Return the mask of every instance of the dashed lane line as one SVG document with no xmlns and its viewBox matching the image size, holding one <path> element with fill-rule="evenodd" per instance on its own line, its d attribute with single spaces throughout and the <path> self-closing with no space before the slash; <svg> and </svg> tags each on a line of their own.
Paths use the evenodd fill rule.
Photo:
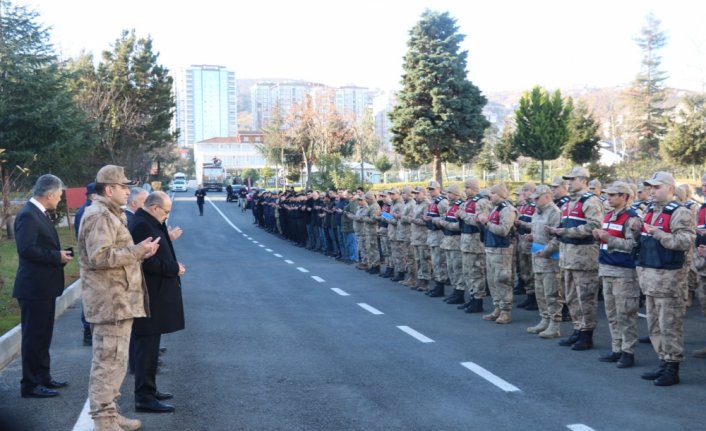
<svg viewBox="0 0 706 431">
<path fill-rule="evenodd" d="M 313 279 L 320 283 L 322 283 L 326 281 L 322 278 L 318 276 L 312 276 Z"/>
<path fill-rule="evenodd" d="M 357 305 L 369 312 L 375 315 L 383 315 L 384 313 L 377 309 L 365 303 L 358 303 Z"/>
<path fill-rule="evenodd" d="M 434 342 L 434 340 L 422 334 L 408 326 L 397 326 L 397 328 L 423 343 L 430 343 Z"/>
<path fill-rule="evenodd" d="M 262 244 L 257 245 L 262 248 L 263 248 L 266 246 Z"/>
<path fill-rule="evenodd" d="M 571 425 L 567 425 L 567 428 L 573 431 L 595 431 L 594 429 L 583 424 L 569 424 Z"/>
<path fill-rule="evenodd" d="M 280 254 L 275 254 L 273 255 L 279 258 L 281 258 L 284 257 Z"/>
<path fill-rule="evenodd" d="M 462 362 L 461 365 L 478 375 L 499 388 L 506 392 L 520 392 L 520 389 L 499 377 L 489 371 L 478 365 L 472 362 Z"/>
<path fill-rule="evenodd" d="M 308 273 L 309 271 L 305 268 L 301 267 L 297 267 L 297 271 L 298 270 L 303 273 Z"/>
<path fill-rule="evenodd" d="M 294 262 L 290 260 L 285 260 L 286 263 L 290 264 L 294 264 Z"/>
<path fill-rule="evenodd" d="M 351 295 L 339 288 L 331 288 L 331 290 L 338 294 L 338 295 L 343 296 L 349 296 Z"/>
<path fill-rule="evenodd" d="M 271 253 L 274 251 L 271 249 L 267 248 L 266 251 Z"/>
</svg>

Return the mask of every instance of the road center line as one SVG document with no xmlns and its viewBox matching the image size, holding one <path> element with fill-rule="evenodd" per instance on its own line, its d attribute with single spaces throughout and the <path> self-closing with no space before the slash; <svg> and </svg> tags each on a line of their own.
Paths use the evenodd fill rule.
<svg viewBox="0 0 706 431">
<path fill-rule="evenodd" d="M 285 262 L 289 264 L 293 264 L 294 262 L 290 260 L 285 260 Z"/>
<path fill-rule="evenodd" d="M 435 341 L 425 336 L 417 331 L 413 329 L 408 326 L 397 326 L 398 330 L 399 329 L 423 343 L 431 343 Z"/>
<path fill-rule="evenodd" d="M 521 390 L 508 382 L 495 375 L 489 371 L 472 362 L 462 362 L 461 365 L 483 378 L 496 386 L 506 392 L 518 392 Z"/>
<path fill-rule="evenodd" d="M 216 204 L 212 202 L 210 198 L 206 197 L 206 199 L 214 208 L 223 218 L 229 225 L 235 229 L 238 233 L 242 233 L 242 231 L 227 218 L 216 205 Z"/>
<path fill-rule="evenodd" d="M 312 276 L 313 279 L 320 283 L 322 283 L 326 281 L 322 278 L 318 276 Z"/>
<path fill-rule="evenodd" d="M 371 313 L 375 315 L 380 315 L 384 314 L 384 313 L 369 305 L 365 303 L 358 303 L 357 305 Z"/>
<path fill-rule="evenodd" d="M 281 258 L 284 257 L 280 254 L 275 254 L 273 255 L 279 258 Z"/>
<path fill-rule="evenodd" d="M 255 244 L 259 244 L 259 242 L 255 240 L 253 240 L 251 241 Z"/>
<path fill-rule="evenodd" d="M 298 270 L 303 273 L 308 273 L 309 271 L 305 268 L 301 267 L 297 267 Z"/>
<path fill-rule="evenodd" d="M 273 250 L 268 248 L 268 249 L 265 250 L 268 252 L 273 252 Z"/>
<path fill-rule="evenodd" d="M 87 399 L 72 430 L 73 431 L 89 431 L 93 429 L 93 422 L 89 414 L 90 407 L 89 403 L 89 399 Z"/>
<path fill-rule="evenodd" d="M 348 293 L 339 288 L 332 288 L 330 289 L 341 296 L 350 296 Z"/>
<path fill-rule="evenodd" d="M 569 424 L 571 425 L 567 425 L 567 428 L 573 431 L 595 431 L 594 429 L 583 424 Z"/>
<path fill-rule="evenodd" d="M 265 246 L 266 245 L 260 244 L 259 243 L 259 247 L 264 248 Z"/>
</svg>

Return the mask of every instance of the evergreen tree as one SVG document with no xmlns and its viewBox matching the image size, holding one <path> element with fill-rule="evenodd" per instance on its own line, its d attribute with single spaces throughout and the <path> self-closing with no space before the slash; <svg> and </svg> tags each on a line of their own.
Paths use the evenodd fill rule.
<svg viewBox="0 0 706 431">
<path fill-rule="evenodd" d="M 467 163 L 481 151 L 483 132 L 489 124 L 481 112 L 487 101 L 478 88 L 466 78 L 467 51 L 460 51 L 459 47 L 465 36 L 458 33 L 456 22 L 447 12 L 441 13 L 427 10 L 422 14 L 421 19 L 411 30 L 403 66 L 402 89 L 397 95 L 397 104 L 390 113 L 392 140 L 395 149 L 407 163 L 418 165 L 431 162 L 434 179 L 442 183 L 441 162 Z"/>
<path fill-rule="evenodd" d="M 383 154 L 375 160 L 374 164 L 377 170 L 380 171 L 383 176 L 383 183 L 386 183 L 387 181 L 386 173 L 392 169 L 393 165 L 392 163 L 386 154 Z"/>
<path fill-rule="evenodd" d="M 522 155 L 530 157 L 540 161 L 541 167 L 541 182 L 544 183 L 544 161 L 557 159 L 561 154 L 564 146 L 569 138 L 569 121 L 573 106 L 570 98 L 562 99 L 560 92 L 556 91 L 550 96 L 545 89 L 538 86 L 527 92 L 521 97 L 519 106 L 515 113 L 515 120 L 517 127 L 514 137 L 514 145 Z"/>
<path fill-rule="evenodd" d="M 495 146 L 495 154 L 499 162 L 508 165 L 517 160 L 520 155 L 514 144 L 514 134 L 516 127 L 513 121 L 506 121 L 499 139 Z"/>
<path fill-rule="evenodd" d="M 662 148 L 667 157 L 682 166 L 695 165 L 702 165 L 706 157 L 706 115 L 706 96 L 702 95 L 686 96 L 676 118 L 670 122 L 670 132 L 664 137 Z"/>
<path fill-rule="evenodd" d="M 598 131 L 599 126 L 587 106 L 583 101 L 579 101 L 576 107 L 572 112 L 570 122 L 570 137 L 564 149 L 564 156 L 572 161 L 576 164 L 583 164 L 591 162 L 598 161 L 600 157 L 600 150 Z"/>
</svg>

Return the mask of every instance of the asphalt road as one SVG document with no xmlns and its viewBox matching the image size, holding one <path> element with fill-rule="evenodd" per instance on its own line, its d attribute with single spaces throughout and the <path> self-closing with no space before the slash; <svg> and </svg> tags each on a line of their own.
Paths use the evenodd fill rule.
<svg viewBox="0 0 706 431">
<path fill-rule="evenodd" d="M 224 194 L 210 193 L 203 217 L 199 217 L 192 193 L 177 194 L 169 224 L 183 227 L 184 235 L 174 243 L 178 257 L 188 268 L 183 280 L 187 330 L 163 336 L 164 364 L 157 378 L 159 389 L 175 393 L 176 412 L 165 414 L 134 413 L 131 375 L 126 378 L 120 403 L 123 414 L 143 420 L 143 430 L 622 430 L 702 430 L 706 412 L 701 406 L 706 394 L 706 361 L 689 357 L 681 369 L 682 385 L 661 389 L 638 376 L 656 365 L 656 357 L 650 345 L 640 344 L 636 352 L 637 366 L 627 370 L 597 361 L 598 355 L 610 349 L 608 326 L 601 310 L 594 350 L 579 353 L 524 332 L 538 320 L 536 313 L 515 308 L 511 325 L 497 325 L 379 277 L 294 246 L 253 226 L 250 212 L 242 214 L 236 204 L 225 204 Z M 0 372 L 0 430 L 91 430 L 84 409 L 90 364 L 90 349 L 81 345 L 80 303 L 57 320 L 51 354 L 54 377 L 72 381 L 55 399 L 22 399 L 19 394 L 20 366 L 19 359 Z M 687 351 L 706 345 L 706 320 L 694 306 L 687 321 Z M 646 334 L 644 318 L 640 320 L 640 334 Z M 565 322 L 561 330 L 567 335 L 571 327 Z"/>
</svg>

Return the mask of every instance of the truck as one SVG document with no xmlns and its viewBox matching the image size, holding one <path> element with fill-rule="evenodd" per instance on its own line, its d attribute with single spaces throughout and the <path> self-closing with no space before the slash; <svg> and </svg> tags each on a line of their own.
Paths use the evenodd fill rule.
<svg viewBox="0 0 706 431">
<path fill-rule="evenodd" d="M 224 168 L 219 164 L 208 163 L 204 163 L 202 171 L 202 184 L 204 188 L 210 191 L 215 190 L 221 192 L 223 191 L 223 184 L 225 177 L 226 173 Z"/>
</svg>

